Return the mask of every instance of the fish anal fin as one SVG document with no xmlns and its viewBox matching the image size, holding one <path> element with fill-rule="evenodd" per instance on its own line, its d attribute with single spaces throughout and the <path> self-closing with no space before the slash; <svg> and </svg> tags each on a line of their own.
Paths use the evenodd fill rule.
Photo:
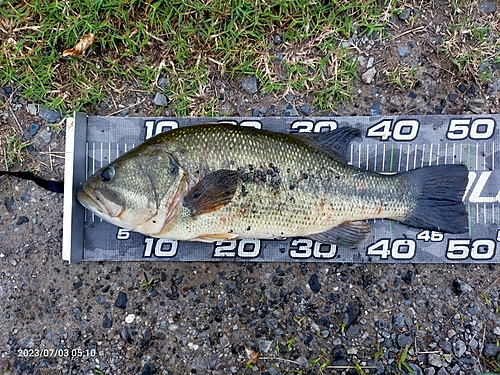
<svg viewBox="0 0 500 375">
<path fill-rule="evenodd" d="M 238 171 L 226 170 L 219 170 L 208 174 L 204 177 L 188 192 L 184 198 L 183 205 L 190 209 L 193 217 L 215 211 L 228 204 L 232 199 L 237 189 L 237 184 L 239 176 Z"/>
<path fill-rule="evenodd" d="M 343 223 L 338 226 L 329 229 L 323 232 L 306 236 L 309 238 L 327 244 L 334 244 L 341 247 L 356 248 L 365 241 L 371 232 L 371 228 L 366 222 L 360 221 L 349 221 Z"/>
</svg>

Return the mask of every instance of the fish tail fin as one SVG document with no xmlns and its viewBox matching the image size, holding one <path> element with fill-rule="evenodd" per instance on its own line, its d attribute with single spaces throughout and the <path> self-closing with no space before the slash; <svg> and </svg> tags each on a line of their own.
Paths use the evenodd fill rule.
<svg viewBox="0 0 500 375">
<path fill-rule="evenodd" d="M 462 200 L 468 181 L 468 170 L 465 165 L 451 164 L 449 165 L 444 165 L 424 167 L 406 172 L 404 175 L 412 186 L 417 186 L 418 198 L 416 205 L 410 213 L 408 217 L 400 221 L 405 224 L 414 227 L 451 233 L 464 233 L 468 231 L 468 214 L 465 206 Z"/>
</svg>

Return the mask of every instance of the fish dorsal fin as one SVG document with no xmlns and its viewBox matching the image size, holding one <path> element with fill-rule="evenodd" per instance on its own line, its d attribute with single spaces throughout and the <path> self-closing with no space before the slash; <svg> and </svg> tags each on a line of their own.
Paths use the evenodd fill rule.
<svg viewBox="0 0 500 375">
<path fill-rule="evenodd" d="M 236 191 L 239 175 L 237 171 L 227 170 L 219 170 L 208 174 L 199 181 L 185 196 L 183 205 L 190 209 L 193 217 L 214 211 L 228 204 L 232 199 Z"/>
<path fill-rule="evenodd" d="M 319 233 L 307 236 L 309 238 L 327 244 L 334 244 L 342 247 L 355 248 L 365 241 L 371 232 L 370 226 L 366 223 L 362 221 L 349 221 L 341 224 L 326 231 Z"/>
<path fill-rule="evenodd" d="M 361 136 L 360 130 L 352 127 L 342 127 L 329 132 L 317 133 L 301 133 L 300 136 L 307 144 L 329 154 L 337 160 L 346 163 L 346 155 L 349 144 L 353 139 Z"/>
</svg>

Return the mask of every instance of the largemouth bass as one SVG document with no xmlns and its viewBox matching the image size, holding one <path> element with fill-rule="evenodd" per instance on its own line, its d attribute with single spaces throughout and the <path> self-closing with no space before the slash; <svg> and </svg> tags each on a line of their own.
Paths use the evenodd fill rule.
<svg viewBox="0 0 500 375">
<path fill-rule="evenodd" d="M 462 199 L 468 180 L 468 169 L 462 165 L 442 165 L 425 167 L 394 175 L 385 175 L 356 168 L 347 164 L 344 155 L 351 140 L 361 135 L 358 129 L 346 127 L 327 133 L 301 135 L 277 133 L 220 123 L 181 128 L 158 134 L 99 170 L 85 182 L 77 197 L 82 205 L 112 224 L 151 236 L 180 240 L 209 242 L 247 238 L 273 239 L 298 236 L 347 247 L 355 247 L 362 243 L 370 233 L 370 228 L 364 219 L 385 218 L 396 220 L 413 227 L 452 233 L 467 232 L 467 213 Z"/>
</svg>

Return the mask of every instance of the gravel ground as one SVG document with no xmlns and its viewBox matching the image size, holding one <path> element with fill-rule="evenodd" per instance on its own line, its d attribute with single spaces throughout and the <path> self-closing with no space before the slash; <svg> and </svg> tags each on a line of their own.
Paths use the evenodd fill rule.
<svg viewBox="0 0 500 375">
<path fill-rule="evenodd" d="M 493 370 L 500 349 L 499 274 L 497 265 L 421 265 L 401 264 L 369 265 L 319 263 L 315 264 L 173 263 L 84 263 L 69 265 L 61 260 L 62 219 L 62 195 L 45 191 L 32 183 L 14 178 L 2 178 L 0 184 L 0 257 L 0 363 L 5 373 L 16 374 L 354 374 L 476 374 Z M 486 114 L 500 112 L 500 80 L 481 91 L 474 82 L 463 81 L 448 73 L 453 67 L 441 66 L 436 28 L 431 21 L 426 33 L 407 33 L 396 39 L 377 41 L 361 38 L 356 40 L 360 60 L 359 79 L 354 88 L 355 100 L 338 106 L 333 115 Z M 26 102 L 7 86 L 0 94 L 10 100 L 12 110 L 1 109 L 1 125 L 15 127 L 17 122 L 33 144 L 29 159 L 16 167 L 21 170 L 31 163 L 45 163 L 44 177 L 62 179 L 63 167 L 64 131 L 57 133 L 51 125 L 61 120 L 60 114 Z M 255 76 L 241 81 L 219 80 L 216 84 L 224 95 L 219 105 L 221 114 L 253 116 L 288 116 L 330 115 L 314 108 L 311 97 L 296 92 L 278 97 L 261 94 Z M 162 116 L 169 116 L 168 100 L 160 93 L 134 94 L 120 99 L 119 116 L 153 116 L 160 108 Z M 381 73 L 389 64 L 418 64 L 417 83 L 413 89 L 402 90 L 386 84 Z M 97 108 L 89 109 L 89 114 L 109 114 L 118 111 L 104 102 Z"/>
</svg>

